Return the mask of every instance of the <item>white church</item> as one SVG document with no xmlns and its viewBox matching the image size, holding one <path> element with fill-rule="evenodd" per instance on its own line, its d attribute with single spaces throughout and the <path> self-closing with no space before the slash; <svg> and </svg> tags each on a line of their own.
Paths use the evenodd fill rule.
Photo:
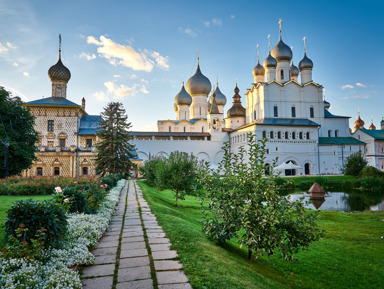
<svg viewBox="0 0 384 289">
<path fill-rule="evenodd" d="M 329 112 L 330 103 L 324 100 L 323 86 L 312 80 L 313 61 L 307 56 L 304 42 L 304 56 L 297 68 L 292 61 L 292 49 L 282 41 L 280 25 L 280 37 L 279 41 L 265 59 L 261 65 L 259 61 L 253 70 L 254 83 L 245 92 L 245 108 L 241 102 L 240 89 L 236 86 L 234 90 L 233 105 L 225 114 L 224 107 L 228 98 L 220 91 L 218 82 L 213 93 L 211 82 L 202 72 L 198 61 L 196 72 L 181 89 L 174 99 L 175 120 L 158 120 L 158 132 L 132 132 L 139 159 L 145 161 L 153 157 L 166 156 L 176 150 L 192 153 L 200 159 L 208 161 L 215 166 L 220 162 L 223 156 L 222 147 L 225 141 L 230 141 L 231 151 L 236 153 L 241 146 L 247 146 L 246 136 L 249 132 L 255 134 L 257 139 L 267 138 L 267 157 L 265 163 L 267 169 L 277 157 L 279 164 L 291 162 L 296 165 L 296 169 L 283 171 L 283 175 L 300 175 L 339 174 L 347 157 L 356 151 L 364 151 L 365 143 L 352 136 L 349 127 L 349 117 L 334 115 Z"/>
</svg>

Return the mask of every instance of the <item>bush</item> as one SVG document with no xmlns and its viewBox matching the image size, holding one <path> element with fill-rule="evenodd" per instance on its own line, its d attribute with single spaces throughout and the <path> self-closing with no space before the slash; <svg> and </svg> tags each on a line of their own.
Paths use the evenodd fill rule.
<svg viewBox="0 0 384 289">
<path fill-rule="evenodd" d="M 86 195 L 77 187 L 68 187 L 63 190 L 62 196 L 63 200 L 68 199 L 69 201 L 69 210 L 67 210 L 71 213 L 77 213 L 75 212 L 82 213 L 88 213 L 88 204 Z"/>
<path fill-rule="evenodd" d="M 144 165 L 141 170 L 144 178 L 145 178 L 150 186 L 155 186 L 157 178 L 157 171 L 159 167 L 163 162 L 163 159 L 159 158 L 154 158 L 145 162 Z"/>
<path fill-rule="evenodd" d="M 384 173 L 379 170 L 375 167 L 371 166 L 367 166 L 360 171 L 359 176 L 362 177 L 383 177 L 384 175 Z"/>
<path fill-rule="evenodd" d="M 361 191 L 367 191 L 380 192 L 384 192 L 384 178 L 370 177 L 363 177 L 359 179 L 358 178 L 357 189 L 359 189 Z"/>
<path fill-rule="evenodd" d="M 347 157 L 346 161 L 343 168 L 342 167 L 342 171 L 345 175 L 349 175 L 358 176 L 361 171 L 366 167 L 368 162 L 367 161 L 363 156 L 361 152 L 356 152 Z"/>
<path fill-rule="evenodd" d="M 27 230 L 25 236 L 25 241 L 30 242 L 43 227 L 45 229 L 44 242 L 45 247 L 54 246 L 58 245 L 66 231 L 67 219 L 64 208 L 63 208 L 52 201 L 48 201 L 40 202 L 31 200 L 33 199 L 24 200 L 17 201 L 15 205 L 10 209 L 8 211 L 7 219 L 5 223 L 6 240 L 11 236 L 17 237 L 15 232 L 22 223 Z"/>
<path fill-rule="evenodd" d="M 284 193 L 289 192 L 294 190 L 295 186 L 295 185 L 292 180 L 291 180 L 284 178 L 278 177 L 274 180 L 279 192 Z"/>
</svg>

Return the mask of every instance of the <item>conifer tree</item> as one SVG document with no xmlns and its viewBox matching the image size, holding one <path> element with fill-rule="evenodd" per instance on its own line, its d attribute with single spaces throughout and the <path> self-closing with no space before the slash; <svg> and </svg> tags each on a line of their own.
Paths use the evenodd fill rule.
<svg viewBox="0 0 384 289">
<path fill-rule="evenodd" d="M 107 174 L 118 173 L 125 175 L 129 175 L 129 171 L 132 166 L 131 160 L 134 156 L 133 149 L 134 149 L 134 145 L 130 143 L 131 138 L 129 130 L 131 126 L 122 104 L 119 102 L 112 102 L 107 104 L 102 113 L 103 121 L 100 122 L 99 129 L 97 136 L 102 140 L 97 144 L 98 154 L 96 160 L 97 171 L 98 169 L 103 176 Z"/>
</svg>

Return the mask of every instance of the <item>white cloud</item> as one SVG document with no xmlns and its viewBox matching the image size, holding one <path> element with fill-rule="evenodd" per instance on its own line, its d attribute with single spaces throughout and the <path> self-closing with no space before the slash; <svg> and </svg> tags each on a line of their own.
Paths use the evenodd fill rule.
<svg viewBox="0 0 384 289">
<path fill-rule="evenodd" d="M 140 82 L 148 84 L 149 82 L 148 81 L 144 79 L 140 79 Z"/>
<path fill-rule="evenodd" d="M 104 85 L 107 87 L 108 91 L 109 94 L 113 93 L 115 89 L 115 84 L 111 81 L 107 81 L 109 82 L 105 82 Z"/>
<path fill-rule="evenodd" d="M 197 35 L 197 33 L 191 29 L 189 28 L 185 28 L 185 29 L 181 27 L 179 27 L 179 31 L 188 35 L 191 37 L 196 37 Z"/>
<path fill-rule="evenodd" d="M 23 75 L 26 77 L 30 77 L 30 74 L 27 72 L 23 72 Z"/>
<path fill-rule="evenodd" d="M 117 74 L 113 75 L 114 78 L 120 78 L 121 76 Z"/>
<path fill-rule="evenodd" d="M 7 47 L 10 49 L 16 49 L 17 47 L 12 44 L 13 43 L 7 42 L 6 43 Z"/>
<path fill-rule="evenodd" d="M 124 85 L 120 85 L 119 87 L 114 90 L 114 98 L 117 99 L 121 99 L 125 96 L 131 94 L 135 94 L 136 92 L 136 88 L 135 86 L 131 88 L 128 87 Z"/>
<path fill-rule="evenodd" d="M 356 86 L 364 88 L 368 87 L 367 86 L 361 83 L 357 82 L 356 85 Z"/>
<path fill-rule="evenodd" d="M 209 27 L 210 27 L 211 23 L 210 21 L 205 21 L 203 22 L 204 26 Z"/>
<path fill-rule="evenodd" d="M 0 53 L 6 53 L 9 49 L 6 47 L 0 42 Z"/>
<path fill-rule="evenodd" d="M 95 59 L 96 57 L 96 55 L 94 54 L 88 54 L 84 52 L 80 53 L 79 56 L 81 58 L 85 58 L 89 61 Z"/>
<path fill-rule="evenodd" d="M 96 39 L 92 36 L 87 36 L 87 43 L 92 44 L 99 46 L 97 50 L 100 56 L 106 58 L 110 64 L 115 65 L 121 65 L 132 69 L 137 71 L 141 70 L 149 72 L 153 69 L 154 65 L 154 61 L 150 59 L 151 55 L 148 55 L 144 52 L 138 51 L 140 52 L 135 51 L 131 46 L 124 46 L 113 41 L 103 36 L 100 36 L 100 41 Z M 160 61 L 160 65 L 164 65 L 161 61 L 163 60 L 159 53 L 156 61 Z"/>
<path fill-rule="evenodd" d="M 141 89 L 139 90 L 143 93 L 148 94 L 149 92 L 144 85 L 143 85 Z"/>
<path fill-rule="evenodd" d="M 348 89 L 351 89 L 355 87 L 352 85 L 347 84 L 342 86 L 341 87 L 342 90 Z"/>
<path fill-rule="evenodd" d="M 358 95 L 354 95 L 350 97 L 343 97 L 343 100 L 354 99 L 369 99 L 370 97 L 370 95 L 366 94 L 362 94 Z"/>
<path fill-rule="evenodd" d="M 230 17 L 232 19 L 236 18 L 235 17 L 235 15 L 231 14 Z"/>
<path fill-rule="evenodd" d="M 222 26 L 222 19 L 217 18 L 213 18 L 212 21 L 212 25 L 215 26 Z"/>
<path fill-rule="evenodd" d="M 98 91 L 100 92 L 96 92 L 92 95 L 95 96 L 98 101 L 106 101 L 108 99 L 104 92 L 102 91 Z"/>
<path fill-rule="evenodd" d="M 157 66 L 158 66 L 163 69 L 168 69 L 169 67 L 168 61 L 168 57 L 165 57 L 161 56 L 159 52 L 153 51 L 154 52 L 150 53 L 150 56 L 155 59 Z"/>
<path fill-rule="evenodd" d="M 16 61 L 15 63 L 14 61 L 13 66 L 18 67 L 19 65 Z"/>
<path fill-rule="evenodd" d="M 17 47 L 11 43 L 9 42 L 5 42 L 5 45 L 0 42 L 0 55 L 1 53 L 5 53 L 7 52 L 11 49 L 16 49 Z"/>
</svg>

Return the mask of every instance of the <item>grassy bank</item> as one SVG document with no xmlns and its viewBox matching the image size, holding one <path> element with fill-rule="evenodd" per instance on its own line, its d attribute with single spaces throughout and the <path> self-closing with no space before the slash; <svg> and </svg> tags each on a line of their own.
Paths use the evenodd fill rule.
<svg viewBox="0 0 384 289">
<path fill-rule="evenodd" d="M 269 258 L 265 257 L 251 261 L 247 261 L 247 248 L 239 249 L 237 242 L 227 243 L 223 248 L 207 240 L 201 230 L 201 210 L 199 202 L 195 197 L 188 196 L 186 200 L 179 203 L 179 208 L 174 207 L 173 193 L 169 191 L 158 192 L 144 183 L 140 182 L 144 195 L 172 243 L 172 248 L 178 251 L 180 258 L 184 265 L 184 269 L 190 280 L 193 288 L 378 288 L 382 287 L 384 266 L 384 240 L 380 237 L 384 235 L 384 212 L 368 212 L 353 214 L 321 211 L 319 224 L 326 232 L 323 238 L 310 246 L 309 250 L 298 254 L 299 261 L 295 263 L 283 261 L 277 256 Z"/>
<path fill-rule="evenodd" d="M 7 215 L 7 211 L 12 207 L 15 201 L 19 200 L 23 200 L 32 198 L 32 199 L 41 201 L 52 198 L 52 196 L 0 196 L 0 244 L 0 248 L 3 248 L 4 244 L 4 239 L 5 235 L 3 226 L 6 220 Z"/>
</svg>

